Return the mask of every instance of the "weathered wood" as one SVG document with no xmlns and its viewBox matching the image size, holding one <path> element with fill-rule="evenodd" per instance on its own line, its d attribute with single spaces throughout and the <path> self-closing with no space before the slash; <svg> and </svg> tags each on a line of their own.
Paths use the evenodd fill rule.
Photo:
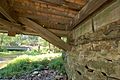
<svg viewBox="0 0 120 80">
<path fill-rule="evenodd" d="M 15 16 L 14 12 L 10 7 L 7 1 L 6 0 L 2 0 L 1 2 L 0 0 L 0 13 L 4 16 L 10 21 L 13 22 L 17 22 L 15 20 L 16 14 Z M 13 15 L 14 15 L 14 16 L 13 17 Z"/>
<path fill-rule="evenodd" d="M 21 17 L 27 17 L 33 19 L 41 20 L 45 20 L 51 22 L 53 21 L 54 23 L 57 22 L 64 24 L 68 24 L 72 19 L 72 18 L 61 17 L 55 16 L 51 16 L 46 14 L 42 14 L 42 13 L 38 15 L 35 15 L 34 13 L 34 15 L 26 13 L 19 13 L 18 15 Z M 39 16 L 39 17 L 38 18 L 38 16 Z"/>
<path fill-rule="evenodd" d="M 23 26 L 22 28 L 21 25 L 16 23 L 12 23 L 8 21 L 1 18 L 0 19 L 0 24 L 8 26 L 11 28 L 14 27 L 21 30 L 24 30 Z"/>
<path fill-rule="evenodd" d="M 71 31 L 66 31 L 53 29 L 46 29 L 48 30 L 54 34 L 59 37 L 68 37 L 68 33 Z M 26 25 L 26 29 L 28 29 L 28 31 L 32 31 L 36 33 L 37 35 L 37 32 L 36 31 L 32 29 L 27 26 Z M 39 33 L 38 32 L 38 34 L 39 34 Z"/>
<path fill-rule="evenodd" d="M 35 4 L 31 3 L 33 6 L 25 5 L 23 7 L 23 5 L 19 3 L 15 3 L 17 4 L 13 4 L 15 5 L 13 6 L 15 10 L 17 10 L 30 11 L 28 12 L 32 11 L 30 12 L 35 14 L 36 13 L 41 13 L 53 15 L 66 17 L 69 18 L 73 18 L 76 14 L 77 12 L 76 11 L 72 12 L 74 11 L 70 11 L 68 10 L 64 11 L 64 8 L 62 12 L 59 8 L 57 9 L 54 8 L 49 6 L 50 7 L 46 7 L 38 6 L 37 7 L 33 5 Z M 29 2 L 29 4 L 30 4 L 30 3 Z M 68 12 L 69 12 L 69 13 L 68 14 Z"/>
<path fill-rule="evenodd" d="M 8 35 L 10 31 L 10 34 L 14 32 L 17 32 L 25 34 L 37 35 L 40 34 L 34 31 L 35 30 L 28 28 L 30 27 L 24 26 L 19 25 L 21 24 L 12 23 L 8 21 L 1 18 L 0 19 L 0 28 L 1 26 L 0 30 L 1 29 L 8 31 Z M 63 37 L 67 37 L 67 36 L 69 32 L 70 31 L 57 30 L 51 29 L 47 29 L 50 31 L 56 35 L 56 36 Z"/>
<path fill-rule="evenodd" d="M 74 10 L 80 10 L 81 9 L 81 5 L 80 5 L 76 3 L 69 2 L 64 0 L 31 0 L 34 1 L 41 1 L 53 4 L 60 6 L 66 7 Z"/>
<path fill-rule="evenodd" d="M 39 33 L 39 37 L 40 36 L 48 41 L 54 45 L 66 51 L 70 50 L 70 45 L 61 40 L 61 39 L 48 30 L 39 25 L 31 20 L 26 18 L 19 18 L 19 21 L 25 25 L 28 26 L 34 30 L 38 33 Z"/>
<path fill-rule="evenodd" d="M 67 37 L 69 32 L 69 31 L 58 30 L 52 29 L 47 29 L 56 35 L 59 35 L 61 37 Z"/>
<path fill-rule="evenodd" d="M 10 22 L 1 18 L 0 19 L 0 24 L 4 25 L 2 26 L 0 26 L 0 30 L 7 31 L 8 32 L 8 36 L 15 36 L 17 32 L 18 33 L 20 33 L 24 32 L 22 33 L 27 32 L 24 27 L 19 24 Z M 29 32 L 29 31 L 28 30 L 28 32 Z M 31 33 L 32 33 L 32 32 L 31 31 Z"/>
<path fill-rule="evenodd" d="M 0 26 L 0 33 L 8 33 L 8 35 L 12 33 L 13 34 L 13 33 L 16 34 L 14 33 L 18 34 L 31 35 L 39 36 L 37 33 L 29 29 L 22 30 L 22 29 L 17 28 L 13 26 L 11 27 L 7 25 L 3 25 L 5 26 Z M 11 29 L 12 27 L 12 31 Z M 14 36 L 15 35 L 13 35 L 13 36 Z"/>
<path fill-rule="evenodd" d="M 85 19 L 96 10 L 100 7 L 106 2 L 110 0 L 90 0 L 80 11 L 70 23 L 70 25 L 69 25 L 72 30 L 74 27 L 75 27 L 81 22 Z M 113 0 L 111 0 L 111 1 L 112 1 Z"/>
<path fill-rule="evenodd" d="M 8 36 L 15 36 L 16 35 L 16 31 L 8 31 Z"/>
<path fill-rule="evenodd" d="M 27 17 L 33 20 L 37 23 L 41 25 L 44 25 L 45 28 L 55 29 L 62 30 L 66 30 L 66 28 L 67 24 L 70 24 L 68 23 L 72 20 L 71 19 L 60 17 L 47 15 L 43 14 L 37 15 L 28 14 L 24 13 L 26 14 L 21 14 L 18 16 L 23 17 Z M 68 31 L 70 29 L 68 28 L 67 28 Z"/>
<path fill-rule="evenodd" d="M 54 34 L 59 37 L 68 37 L 68 35 L 69 31 L 58 30 L 52 29 L 46 29 L 48 30 Z M 30 28 L 27 26 L 25 26 L 26 30 L 24 31 L 28 32 L 32 32 L 30 33 L 38 35 L 40 33 L 38 33 L 34 30 Z"/>
</svg>

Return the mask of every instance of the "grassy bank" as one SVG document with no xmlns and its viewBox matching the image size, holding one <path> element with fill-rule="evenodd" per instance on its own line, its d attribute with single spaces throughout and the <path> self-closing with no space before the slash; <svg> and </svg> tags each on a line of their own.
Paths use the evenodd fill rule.
<svg viewBox="0 0 120 80">
<path fill-rule="evenodd" d="M 36 69 L 41 70 L 45 68 L 45 67 L 49 67 L 51 69 L 57 70 L 62 73 L 63 73 L 64 75 L 65 71 L 62 58 L 61 55 L 62 54 L 42 54 L 40 55 L 35 55 L 37 56 L 29 55 L 23 55 L 16 58 L 11 61 L 10 62 L 6 67 L 0 70 L 0 77 L 8 77 L 19 76 L 23 75 L 27 73 L 30 73 L 31 71 Z"/>
</svg>

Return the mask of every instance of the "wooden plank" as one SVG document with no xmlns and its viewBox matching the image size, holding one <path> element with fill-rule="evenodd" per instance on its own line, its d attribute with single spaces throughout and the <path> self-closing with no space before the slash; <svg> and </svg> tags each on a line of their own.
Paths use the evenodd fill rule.
<svg viewBox="0 0 120 80">
<path fill-rule="evenodd" d="M 69 11 L 67 10 L 65 11 L 66 10 L 62 11 L 58 9 L 60 8 L 56 9 L 55 9 L 49 6 L 47 7 L 36 6 L 32 3 L 31 2 L 32 6 L 26 5 L 23 6 L 23 5 L 19 3 L 15 3 L 13 7 L 14 7 L 15 11 L 16 10 L 28 11 L 34 14 L 37 13 L 41 13 L 53 15 L 66 17 L 69 18 L 73 18 L 76 14 L 78 12 L 74 11 Z M 30 3 L 29 2 L 29 4 L 30 4 Z"/>
<path fill-rule="evenodd" d="M 66 51 L 70 50 L 70 45 L 61 40 L 61 39 L 48 30 L 39 25 L 31 20 L 26 18 L 19 18 L 19 21 L 25 25 L 28 26 L 34 30 L 38 33 L 39 33 L 39 37 L 40 36 L 48 41 L 54 45 Z"/>
<path fill-rule="evenodd" d="M 75 27 L 81 22 L 85 19 L 91 14 L 95 11 L 105 3 L 110 0 L 90 0 L 79 12 L 75 17 L 70 23 L 70 25 L 69 25 L 71 30 Z M 111 1 L 112 1 L 113 0 L 111 0 Z"/>
<path fill-rule="evenodd" d="M 31 0 L 34 1 L 41 1 L 53 4 L 60 6 L 61 6 L 71 9 L 76 10 L 80 10 L 81 9 L 81 5 L 76 3 L 68 2 L 70 1 L 60 0 Z"/>
<path fill-rule="evenodd" d="M 0 13 L 10 21 L 12 22 L 16 22 L 15 19 L 16 16 L 14 12 L 10 7 L 8 4 L 9 3 L 5 0 L 1 0 L 3 1 L 0 1 Z M 14 14 L 14 18 L 13 16 Z"/>
</svg>

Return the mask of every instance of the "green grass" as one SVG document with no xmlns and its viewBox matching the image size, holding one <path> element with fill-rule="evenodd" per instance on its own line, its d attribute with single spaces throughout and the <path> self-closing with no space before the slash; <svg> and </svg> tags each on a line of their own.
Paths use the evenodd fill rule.
<svg viewBox="0 0 120 80">
<path fill-rule="evenodd" d="M 24 73 L 29 73 L 34 70 L 37 69 L 41 70 L 42 69 L 46 67 L 46 66 L 50 66 L 48 67 L 55 70 L 57 70 L 62 73 L 63 73 L 64 75 L 65 71 L 62 58 L 61 59 L 61 54 L 43 54 L 41 55 L 34 56 L 28 55 L 23 55 L 18 57 L 14 59 L 4 68 L 0 70 L 0 77 L 5 77 L 20 76 L 26 74 Z"/>
<path fill-rule="evenodd" d="M 4 52 L 0 52 L 0 57 L 4 57 L 16 55 L 25 55 L 23 54 L 30 55 L 39 55 L 40 53 L 36 51 L 6 51 Z"/>
<path fill-rule="evenodd" d="M 61 57 L 57 57 L 59 58 L 53 59 L 51 60 L 49 64 L 48 63 L 49 68 L 56 70 L 57 70 L 61 73 L 65 74 L 66 73 L 65 68 L 63 64 L 63 59 Z"/>
<path fill-rule="evenodd" d="M 14 56 L 12 57 L 16 56 L 15 57 L 19 55 L 26 55 L 24 54 L 29 55 L 34 55 L 32 56 L 44 54 L 46 53 L 41 53 L 35 50 L 31 50 L 33 51 L 10 51 L 0 52 L 0 57 L 9 57 Z M 57 54 L 56 52 L 55 54 Z"/>
</svg>

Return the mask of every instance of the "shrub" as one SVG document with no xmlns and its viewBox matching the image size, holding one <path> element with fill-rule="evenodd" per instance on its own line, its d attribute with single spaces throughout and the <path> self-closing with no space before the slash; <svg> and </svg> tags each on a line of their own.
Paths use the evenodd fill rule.
<svg viewBox="0 0 120 80">
<path fill-rule="evenodd" d="M 49 68 L 56 70 L 57 70 L 61 73 L 65 74 L 65 72 L 66 74 L 65 69 L 62 57 L 57 58 L 52 60 L 50 60 L 52 61 L 48 64 Z"/>
<path fill-rule="evenodd" d="M 29 57 L 25 57 L 23 58 L 19 57 L 15 59 L 10 62 L 7 66 L 8 67 L 6 67 L 1 70 L 0 71 L 0 76 L 3 77 L 7 77 L 18 76 L 22 75 L 22 74 L 27 72 L 28 73 L 33 70 L 37 68 L 41 70 L 42 69 L 45 67 L 44 65 L 40 64 L 40 61 L 32 61 Z"/>
</svg>

